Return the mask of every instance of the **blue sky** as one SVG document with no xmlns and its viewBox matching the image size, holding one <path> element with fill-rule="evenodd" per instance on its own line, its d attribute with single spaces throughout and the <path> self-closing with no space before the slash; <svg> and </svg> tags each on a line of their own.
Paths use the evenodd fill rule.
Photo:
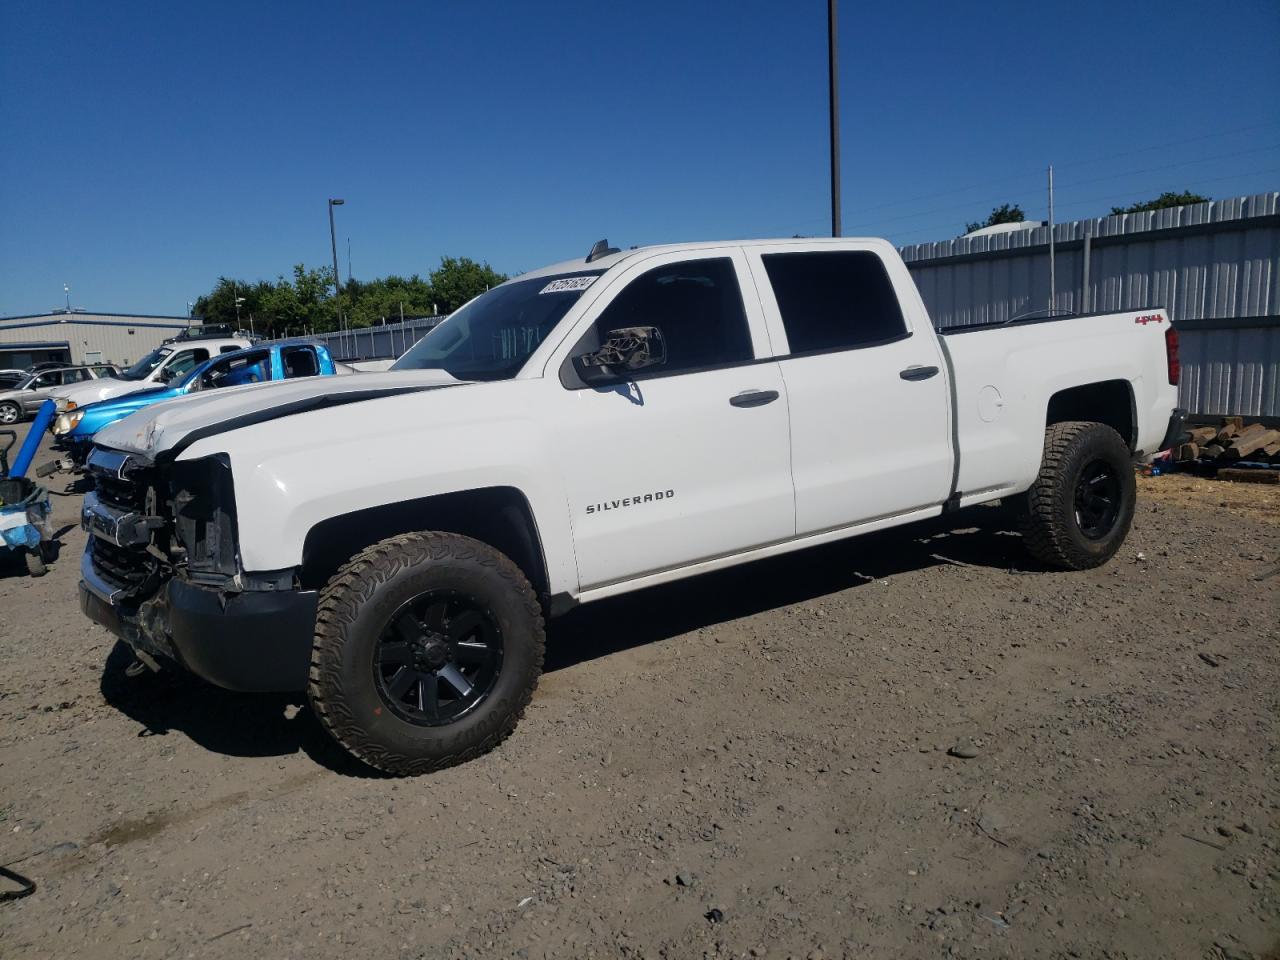
<svg viewBox="0 0 1280 960">
<path fill-rule="evenodd" d="M 339 195 L 338 232 L 343 274 L 350 236 L 356 277 L 430 272 L 442 255 L 467 255 L 510 273 L 582 254 L 602 235 L 615 244 L 825 233 L 829 228 L 825 0 L 630 3 L 365 2 L 71 3 L 43 0 L 0 7 L 0 316 L 39 312 L 63 304 L 63 282 L 71 283 L 73 305 L 101 311 L 179 314 L 222 273 L 255 280 L 330 261 L 326 198 Z M 1106 213 L 1111 205 L 1187 188 L 1218 197 L 1280 189 L 1280 6 L 1272 0 L 1212 3 L 845 3 L 841 11 L 841 89 L 845 234 L 883 234 L 899 244 L 948 238 L 1001 202 L 1020 202 L 1032 219 L 1045 216 L 1044 168 L 1055 163 L 1059 220 Z"/>
</svg>

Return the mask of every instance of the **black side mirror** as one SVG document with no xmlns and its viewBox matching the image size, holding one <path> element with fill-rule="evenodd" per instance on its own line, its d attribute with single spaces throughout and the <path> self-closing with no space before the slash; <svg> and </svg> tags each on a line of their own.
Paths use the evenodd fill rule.
<svg viewBox="0 0 1280 960">
<path fill-rule="evenodd" d="M 638 326 L 617 329 L 609 331 L 603 344 L 595 351 L 574 357 L 573 366 L 582 381 L 589 384 L 615 380 L 630 372 L 665 363 L 667 358 L 664 338 L 659 328 L 654 326 Z"/>
</svg>

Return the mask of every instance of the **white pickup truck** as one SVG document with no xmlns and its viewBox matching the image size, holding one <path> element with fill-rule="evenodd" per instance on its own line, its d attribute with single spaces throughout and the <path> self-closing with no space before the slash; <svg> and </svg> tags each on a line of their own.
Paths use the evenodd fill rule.
<svg viewBox="0 0 1280 960">
<path fill-rule="evenodd" d="M 1164 448 L 1179 434 L 1177 340 L 1163 311 L 1151 310 L 968 327 L 938 336 L 902 260 L 884 240 L 800 239 L 609 249 L 515 278 L 471 301 L 407 352 L 389 372 L 231 388 L 152 406 L 102 431 L 89 463 L 97 488 L 86 497 L 82 523 L 92 533 L 81 567 L 83 612 L 125 639 L 147 666 L 175 665 L 229 689 L 306 691 L 322 724 L 353 755 L 388 773 L 415 774 L 474 757 L 510 734 L 533 694 L 544 658 L 544 619 L 582 603 L 999 499 L 1020 505 L 1029 551 L 1049 566 L 1080 570 L 1108 561 L 1127 535 L 1135 504 L 1134 460 Z"/>
</svg>

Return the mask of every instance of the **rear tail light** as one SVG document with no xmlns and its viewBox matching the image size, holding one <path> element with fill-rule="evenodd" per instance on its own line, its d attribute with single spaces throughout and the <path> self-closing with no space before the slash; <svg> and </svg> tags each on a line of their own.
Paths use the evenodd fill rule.
<svg viewBox="0 0 1280 960">
<path fill-rule="evenodd" d="M 1165 332 L 1168 378 L 1169 385 L 1178 385 L 1180 378 L 1179 340 L 1176 330 L 1170 325 Z"/>
</svg>

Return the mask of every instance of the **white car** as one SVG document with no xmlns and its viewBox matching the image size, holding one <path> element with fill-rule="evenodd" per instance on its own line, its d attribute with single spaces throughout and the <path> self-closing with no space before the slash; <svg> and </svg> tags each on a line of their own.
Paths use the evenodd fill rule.
<svg viewBox="0 0 1280 960">
<path fill-rule="evenodd" d="M 511 733 L 535 689 L 544 655 L 544 618 L 601 598 L 1001 499 L 1018 505 L 1030 553 L 1052 568 L 1084 569 L 1107 562 L 1127 536 L 1135 505 L 1134 461 L 1164 448 L 1180 435 L 1177 340 L 1162 309 L 969 326 L 938 336 L 906 268 L 891 245 L 878 239 L 796 239 L 607 250 L 508 280 L 458 310 L 383 373 L 267 384 L 155 405 L 102 430 L 88 464 L 98 488 L 85 499 L 83 524 L 92 534 L 82 562 L 81 609 L 126 640 L 146 665 L 175 664 L 229 689 L 306 691 L 321 723 L 353 756 L 392 774 L 420 773 L 477 756 Z"/>
<path fill-rule="evenodd" d="M 164 344 L 149 353 L 132 366 L 117 375 L 50 391 L 60 412 L 88 404 L 163 385 L 190 372 L 197 365 L 218 354 L 247 348 L 252 345 L 248 339 L 239 337 L 194 340 Z"/>
</svg>

